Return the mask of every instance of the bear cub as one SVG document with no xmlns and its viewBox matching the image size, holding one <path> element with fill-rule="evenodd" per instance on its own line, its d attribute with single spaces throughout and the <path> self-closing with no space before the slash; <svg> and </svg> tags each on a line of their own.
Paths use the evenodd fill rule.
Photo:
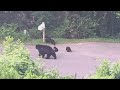
<svg viewBox="0 0 120 90">
<path fill-rule="evenodd" d="M 70 47 L 66 47 L 66 51 L 68 52 L 72 52 L 71 48 Z"/>
</svg>

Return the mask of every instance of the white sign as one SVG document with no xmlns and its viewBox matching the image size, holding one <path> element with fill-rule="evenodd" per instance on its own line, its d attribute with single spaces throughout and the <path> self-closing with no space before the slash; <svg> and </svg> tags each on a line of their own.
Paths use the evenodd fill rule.
<svg viewBox="0 0 120 90">
<path fill-rule="evenodd" d="M 43 21 L 42 24 L 38 26 L 38 30 L 42 30 L 45 29 L 45 23 Z"/>
</svg>

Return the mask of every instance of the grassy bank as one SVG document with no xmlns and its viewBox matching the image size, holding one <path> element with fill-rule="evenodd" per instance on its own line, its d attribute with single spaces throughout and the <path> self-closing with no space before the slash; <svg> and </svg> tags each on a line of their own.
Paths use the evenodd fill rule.
<svg viewBox="0 0 120 90">
<path fill-rule="evenodd" d="M 79 39 L 68 39 L 62 38 L 58 38 L 54 40 L 57 42 L 55 43 L 60 44 L 72 43 L 76 43 L 87 42 L 102 42 L 115 43 L 120 43 L 120 39 L 116 39 L 104 38 L 93 38 Z M 27 41 L 26 40 L 25 44 L 35 45 L 36 44 L 44 44 L 42 41 L 42 39 L 35 39 Z"/>
<path fill-rule="evenodd" d="M 83 42 L 81 43 L 86 42 L 102 42 L 115 43 L 120 43 L 120 39 L 116 39 L 104 38 L 93 38 L 79 39 L 70 39 L 60 38 L 56 38 L 55 40 L 57 44 L 61 44 L 72 43 L 79 43 Z M 43 39 L 32 39 L 28 41 L 23 42 L 26 44 L 31 45 L 40 44 L 44 44 L 42 40 Z M 0 44 L 2 44 L 2 41 L 4 40 L 0 40 Z"/>
</svg>

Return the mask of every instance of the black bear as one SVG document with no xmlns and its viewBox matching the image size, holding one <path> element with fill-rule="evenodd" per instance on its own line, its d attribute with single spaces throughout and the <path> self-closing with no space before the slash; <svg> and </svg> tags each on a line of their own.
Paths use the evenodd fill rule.
<svg viewBox="0 0 120 90">
<path fill-rule="evenodd" d="M 70 47 L 66 47 L 66 51 L 68 52 L 72 52 L 71 48 Z"/>
<path fill-rule="evenodd" d="M 53 50 L 56 52 L 58 52 L 58 48 L 57 47 L 53 47 Z"/>
<path fill-rule="evenodd" d="M 50 43 L 54 45 L 55 47 L 55 43 L 56 44 L 54 40 L 46 35 L 45 37 L 45 41 L 46 43 Z"/>
<path fill-rule="evenodd" d="M 38 45 L 40 44 L 36 45 L 36 48 L 39 52 L 39 57 L 41 54 L 43 59 L 46 53 L 47 55 L 46 59 L 49 59 L 51 55 L 55 58 L 53 59 L 56 59 L 56 54 L 54 50 L 49 46 L 45 45 Z"/>
</svg>

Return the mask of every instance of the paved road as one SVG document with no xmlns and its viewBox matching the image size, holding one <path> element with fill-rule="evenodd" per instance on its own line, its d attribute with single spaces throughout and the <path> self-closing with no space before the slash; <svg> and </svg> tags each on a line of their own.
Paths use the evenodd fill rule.
<svg viewBox="0 0 120 90">
<path fill-rule="evenodd" d="M 54 68 L 58 69 L 61 74 L 64 75 L 72 74 L 73 76 L 76 72 L 77 75 L 77 78 L 81 78 L 87 75 L 94 73 L 96 69 L 96 65 L 97 67 L 100 63 L 102 61 L 98 59 L 109 58 L 111 62 L 118 61 L 116 60 L 120 59 L 120 44 L 118 43 L 107 43 L 91 42 L 85 42 L 87 43 L 70 44 L 59 44 L 55 46 L 59 49 L 59 52 L 56 52 L 57 56 L 57 58 L 56 60 L 52 59 L 52 56 L 51 59 L 43 59 L 43 63 L 44 62 L 46 67 L 49 68 Z M 31 45 L 27 46 L 26 46 L 29 50 L 32 58 L 38 58 L 38 52 L 35 48 L 35 46 L 29 46 Z M 69 53 L 65 51 L 65 48 L 66 46 L 70 46 L 73 51 L 74 52 L 69 52 Z"/>
</svg>

